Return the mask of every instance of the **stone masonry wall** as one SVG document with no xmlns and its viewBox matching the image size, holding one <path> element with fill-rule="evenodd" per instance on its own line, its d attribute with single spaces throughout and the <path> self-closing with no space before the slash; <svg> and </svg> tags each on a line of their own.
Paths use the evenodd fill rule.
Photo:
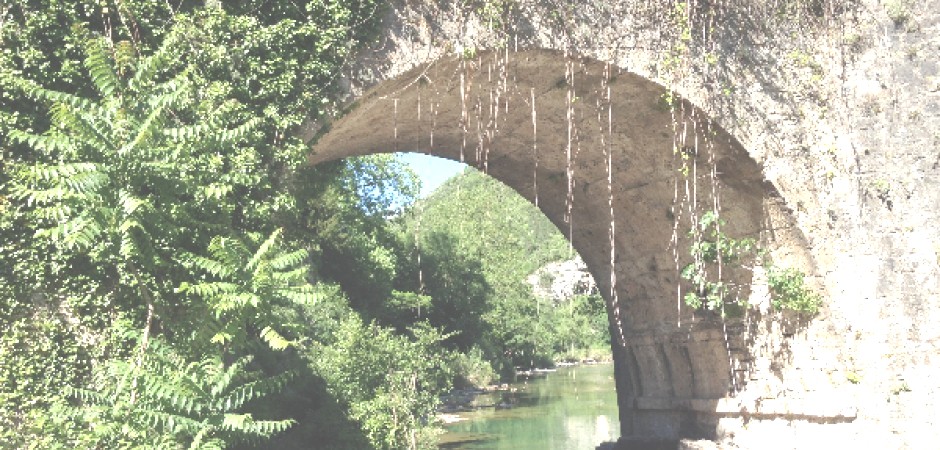
<svg viewBox="0 0 940 450">
<path fill-rule="evenodd" d="M 928 448 L 940 439 L 940 379 L 935 374 L 940 355 L 940 1 L 810 0 L 738 6 L 724 2 L 618 1 L 490 1 L 510 6 L 500 15 L 485 14 L 485 9 L 444 1 L 412 0 L 391 2 L 380 40 L 349 68 L 344 82 L 352 101 L 367 89 L 438 58 L 498 48 L 506 50 L 552 49 L 605 62 L 668 87 L 687 98 L 736 139 L 759 166 L 770 195 L 764 195 L 764 222 L 759 236 L 770 248 L 773 261 L 803 269 L 826 300 L 822 312 L 810 320 L 769 310 L 763 271 L 756 267 L 749 291 L 751 307 L 745 320 L 723 321 L 720 327 L 630 336 L 635 348 L 673 340 L 681 344 L 655 346 L 655 352 L 620 352 L 621 367 L 644 372 L 631 377 L 675 377 L 676 369 L 661 364 L 689 357 L 669 352 L 698 352 L 717 360 L 730 358 L 733 375 L 714 384 L 718 397 L 675 391 L 656 397 L 632 397 L 620 406 L 675 416 L 724 446 L 746 448 L 833 448 L 860 444 L 868 448 Z M 689 376 L 710 371 L 691 366 Z M 603 274 L 594 273 L 603 289 Z"/>
</svg>

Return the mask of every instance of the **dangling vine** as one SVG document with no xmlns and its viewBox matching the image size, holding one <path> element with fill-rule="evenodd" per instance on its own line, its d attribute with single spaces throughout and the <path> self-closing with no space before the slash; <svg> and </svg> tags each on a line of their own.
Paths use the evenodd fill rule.
<svg viewBox="0 0 940 450">
<path fill-rule="evenodd" d="M 538 178 L 539 160 L 537 132 L 537 111 L 536 104 L 535 89 L 531 87 L 530 97 L 532 128 L 532 143 L 533 165 L 533 194 L 534 204 L 537 208 L 539 206 L 538 185 Z"/>
<path fill-rule="evenodd" d="M 573 240 L 573 222 L 572 211 L 574 203 L 574 184 L 573 144 L 575 139 L 574 108 L 575 97 L 574 88 L 574 76 L 573 63 L 568 55 L 566 55 L 566 72 L 565 77 L 567 90 L 565 99 L 566 113 L 567 138 L 565 147 L 566 175 L 567 193 L 566 198 L 564 219 L 568 226 L 568 233 L 569 243 Z"/>
<path fill-rule="evenodd" d="M 614 207 L 613 168 L 613 116 L 612 97 L 610 84 L 611 80 L 611 64 L 605 64 L 600 95 L 597 96 L 597 106 L 599 133 L 605 161 L 609 223 L 608 232 L 610 273 L 609 278 L 609 301 L 608 309 L 613 322 L 618 331 L 617 344 L 623 347 L 627 346 L 619 302 L 616 269 L 617 258 L 616 247 L 616 219 Z M 606 112 L 606 131 L 604 127 L 604 112 Z"/>
</svg>

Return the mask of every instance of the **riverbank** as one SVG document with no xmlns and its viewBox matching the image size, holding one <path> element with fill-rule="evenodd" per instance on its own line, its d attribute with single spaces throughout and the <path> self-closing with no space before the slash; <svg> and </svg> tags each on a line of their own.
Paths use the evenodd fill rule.
<svg viewBox="0 0 940 450">
<path fill-rule="evenodd" d="M 615 441 L 618 436 L 619 425 L 612 365 L 599 363 L 564 366 L 529 377 L 521 377 L 515 382 L 457 394 L 470 401 L 457 406 L 464 410 L 442 411 L 437 417 L 447 432 L 440 438 L 440 448 L 451 450 L 495 450 L 525 448 L 553 449 L 594 448 L 603 442 Z"/>
<path fill-rule="evenodd" d="M 453 417 L 454 413 L 463 412 L 469 412 L 483 408 L 509 409 L 513 407 L 512 396 L 504 396 L 498 401 L 480 401 L 479 396 L 496 393 L 507 393 L 511 394 L 525 388 L 526 382 L 532 378 L 543 377 L 556 372 L 561 369 L 583 366 L 603 365 L 612 363 L 611 359 L 599 361 L 591 358 L 578 361 L 560 361 L 555 363 L 556 367 L 548 368 L 521 369 L 517 368 L 515 372 L 515 383 L 523 382 L 522 386 L 514 386 L 510 383 L 492 384 L 487 386 L 464 389 L 453 389 L 447 394 L 440 397 L 441 405 L 438 409 L 438 419 L 443 423 L 452 423 L 460 419 Z"/>
</svg>

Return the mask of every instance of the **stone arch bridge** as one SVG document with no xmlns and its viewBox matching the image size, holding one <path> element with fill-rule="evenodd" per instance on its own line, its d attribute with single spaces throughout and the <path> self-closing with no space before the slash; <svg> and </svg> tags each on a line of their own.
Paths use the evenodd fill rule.
<svg viewBox="0 0 940 450">
<path fill-rule="evenodd" d="M 569 237 L 590 268 L 608 303 L 624 448 L 675 447 L 682 438 L 748 448 L 812 448 L 859 443 L 885 448 L 922 448 L 940 437 L 940 382 L 930 373 L 940 357 L 940 92 L 940 2 L 827 1 L 741 6 L 710 2 L 568 2 L 492 1 L 475 4 L 412 0 L 389 3 L 377 42 L 350 64 L 342 82 L 350 103 L 331 124 L 310 123 L 311 163 L 380 152 L 413 151 L 465 161 L 499 179 L 536 204 Z M 747 263 L 710 267 L 747 306 L 738 316 L 690 309 L 680 298 L 695 288 L 678 275 L 690 259 L 690 232 L 708 210 L 720 213 L 725 236 L 757 240 L 766 257 Z M 820 312 L 812 317 L 772 309 L 763 263 L 806 272 L 810 288 L 825 298 Z"/>
</svg>

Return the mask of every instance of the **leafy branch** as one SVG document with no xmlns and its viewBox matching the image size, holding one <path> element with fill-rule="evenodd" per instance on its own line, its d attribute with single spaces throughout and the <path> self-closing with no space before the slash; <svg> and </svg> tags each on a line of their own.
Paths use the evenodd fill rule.
<svg viewBox="0 0 940 450">
<path fill-rule="evenodd" d="M 822 304 L 822 297 L 805 286 L 805 274 L 798 270 L 791 268 L 782 269 L 771 265 L 767 272 L 768 284 L 771 294 L 772 304 L 775 309 L 784 309 L 811 314 L 816 314 Z"/>
<path fill-rule="evenodd" d="M 218 236 L 212 239 L 208 249 L 209 256 L 186 253 L 179 258 L 181 265 L 203 274 L 208 278 L 203 281 L 181 283 L 176 292 L 202 299 L 216 323 L 209 341 L 225 346 L 244 341 L 247 337 L 244 325 L 246 320 L 262 328 L 258 335 L 263 340 L 273 349 L 282 350 L 294 344 L 275 329 L 278 322 L 269 312 L 271 306 L 293 304 L 310 305 L 315 301 L 314 288 L 306 280 L 308 268 L 304 264 L 307 258 L 306 250 L 284 250 L 280 244 L 281 229 L 277 229 L 262 242 L 255 244 L 257 248 L 253 253 L 248 247 L 258 241 L 261 235 L 251 233 L 244 239 Z"/>
<path fill-rule="evenodd" d="M 188 362 L 155 339 L 143 365 L 123 360 L 112 360 L 98 371 L 98 384 L 90 389 L 67 388 L 68 393 L 80 402 L 79 407 L 63 407 L 62 416 L 71 418 L 82 425 L 78 440 L 83 448 L 156 448 L 221 449 L 230 444 L 254 441 L 282 432 L 292 425 L 292 420 L 257 420 L 250 414 L 238 412 L 249 402 L 280 391 L 293 376 L 290 371 L 267 379 L 247 370 L 250 359 L 244 356 L 227 366 L 217 357 L 211 357 L 195 362 Z"/>
<path fill-rule="evenodd" d="M 696 309 L 704 308 L 711 311 L 721 310 L 730 293 L 729 285 L 715 275 L 709 268 L 719 264 L 727 265 L 738 264 L 746 257 L 754 255 L 756 250 L 756 242 L 751 238 L 737 239 L 730 238 L 722 232 L 721 227 L 726 223 L 713 211 L 707 211 L 700 219 L 696 227 L 688 233 L 693 241 L 689 248 L 693 261 L 684 267 L 680 274 L 682 278 L 691 282 L 694 290 L 686 293 L 684 300 L 687 305 Z"/>
</svg>

